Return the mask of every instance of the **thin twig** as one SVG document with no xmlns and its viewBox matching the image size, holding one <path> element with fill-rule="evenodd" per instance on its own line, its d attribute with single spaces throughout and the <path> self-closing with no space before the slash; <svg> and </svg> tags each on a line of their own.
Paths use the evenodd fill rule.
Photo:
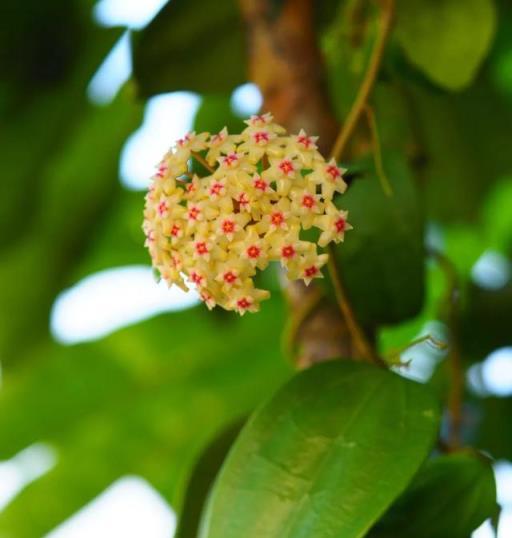
<svg viewBox="0 0 512 538">
<path fill-rule="evenodd" d="M 354 130 L 363 112 L 376 80 L 389 34 L 391 29 L 394 12 L 394 0 L 382 0 L 382 11 L 379 23 L 379 30 L 366 73 L 362 82 L 355 100 L 330 154 L 335 160 L 339 161 Z M 364 359 L 380 366 L 386 366 L 385 362 L 378 356 L 373 347 L 367 340 L 365 333 L 358 323 L 344 289 L 342 280 L 336 264 L 333 246 L 328 246 L 329 253 L 328 268 L 334 288 L 337 301 L 341 312 L 345 320 L 357 353 Z"/>
<path fill-rule="evenodd" d="M 215 172 L 215 169 L 209 165 L 209 164 L 203 156 L 202 156 L 197 152 L 192 151 L 191 154 L 199 163 L 211 173 Z"/>
<path fill-rule="evenodd" d="M 368 67 L 353 105 L 339 134 L 332 149 L 332 157 L 339 161 L 352 134 L 358 123 L 375 83 L 391 29 L 395 10 L 395 0 L 382 0 L 382 7 L 381 16 L 379 22 L 379 29 L 375 44 L 369 62 Z"/>
<path fill-rule="evenodd" d="M 447 321 L 450 334 L 450 350 L 449 354 L 451 377 L 450 392 L 448 398 L 448 407 L 450 419 L 449 439 L 448 444 L 452 450 L 458 449 L 461 445 L 461 430 L 463 419 L 463 401 L 464 375 L 458 340 L 459 296 L 460 291 L 456 269 L 448 258 L 443 254 L 431 248 L 430 253 L 435 259 L 445 274 L 447 286 L 445 298 L 447 309 Z"/>
<path fill-rule="evenodd" d="M 334 288 L 336 299 L 353 341 L 356 351 L 362 359 L 372 362 L 380 366 L 385 366 L 384 362 L 375 352 L 373 348 L 368 342 L 362 329 L 359 325 L 354 314 L 342 283 L 338 268 L 336 264 L 334 248 L 330 244 L 328 247 L 329 251 L 328 268 Z"/>
<path fill-rule="evenodd" d="M 373 108 L 370 105 L 366 104 L 365 109 L 366 116 L 372 139 L 374 160 L 376 172 L 380 182 L 383 191 L 386 196 L 391 197 L 393 194 L 393 190 L 390 182 L 385 172 L 383 164 L 380 138 Z"/>
<path fill-rule="evenodd" d="M 298 333 L 304 322 L 312 313 L 318 305 L 323 297 L 323 295 L 318 287 L 314 287 L 310 293 L 306 295 L 303 302 L 296 309 L 290 309 L 290 314 L 282 336 L 282 343 L 285 354 L 293 355 L 293 353 Z"/>
<path fill-rule="evenodd" d="M 394 350 L 389 353 L 389 357 L 391 358 L 400 356 L 412 347 L 416 346 L 419 344 L 423 344 L 423 342 L 428 342 L 430 343 L 439 349 L 447 349 L 449 345 L 436 338 L 434 338 L 430 333 L 412 340 L 406 345 Z"/>
</svg>

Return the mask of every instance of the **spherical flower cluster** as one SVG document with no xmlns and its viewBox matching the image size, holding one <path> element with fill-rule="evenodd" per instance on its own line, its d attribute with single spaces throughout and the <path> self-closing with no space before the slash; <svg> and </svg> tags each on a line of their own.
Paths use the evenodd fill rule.
<svg viewBox="0 0 512 538">
<path fill-rule="evenodd" d="M 303 279 L 306 284 L 322 276 L 321 269 L 329 255 L 317 252 L 317 246 L 324 247 L 329 243 L 342 241 L 346 230 L 351 228 L 347 221 L 347 212 L 338 209 L 333 202 L 334 193 L 343 193 L 347 187 L 342 176 L 344 171 L 332 160 L 327 163 L 317 149 L 316 140 L 301 130 L 298 135 L 287 136 L 285 129 L 273 122 L 270 113 L 251 117 L 246 123 L 248 127 L 239 135 L 229 135 L 226 128 L 214 135 L 189 133 L 170 150 L 159 164 L 146 197 L 143 229 L 154 266 L 169 285 L 175 284 L 187 291 L 187 284 L 196 287 L 202 299 L 210 309 L 217 305 L 241 313 L 258 311 L 260 301 L 269 297 L 269 292 L 255 287 L 253 278 L 257 270 L 262 270 L 272 261 L 279 261 L 286 270 L 290 279 Z M 320 231 L 317 243 L 305 240 L 302 231 L 314 227 Z"/>
</svg>

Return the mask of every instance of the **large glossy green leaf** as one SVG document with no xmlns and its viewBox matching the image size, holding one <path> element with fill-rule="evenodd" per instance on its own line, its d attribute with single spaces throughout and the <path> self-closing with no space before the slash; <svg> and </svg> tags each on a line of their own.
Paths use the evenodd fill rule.
<svg viewBox="0 0 512 538">
<path fill-rule="evenodd" d="M 423 302 L 424 288 L 423 233 L 423 217 L 416 188 L 404 161 L 400 155 L 387 153 L 384 164 L 394 192 L 392 196 L 386 196 L 376 175 L 370 173 L 356 180 L 341 198 L 340 205 L 349 211 L 349 220 L 355 229 L 346 234 L 345 241 L 336 248 L 337 259 L 353 305 L 360 320 L 368 325 L 396 323 L 415 315 L 420 311 Z"/>
<path fill-rule="evenodd" d="M 482 455 L 462 452 L 433 459 L 426 463 L 405 493 L 391 508 L 382 520 L 370 534 L 372 538 L 466 538 L 488 518 L 493 517 L 497 509 L 495 480 L 491 462 Z"/>
<path fill-rule="evenodd" d="M 466 0 L 462 3 L 458 0 L 398 0 L 397 5 L 396 35 L 410 61 L 418 67 L 434 82 L 448 89 L 459 90 L 470 84 L 490 48 L 495 31 L 496 17 L 493 0 Z"/>
<path fill-rule="evenodd" d="M 245 420 L 232 424 L 213 439 L 200 456 L 193 469 L 188 482 L 184 502 L 178 517 L 178 526 L 174 538 L 197 538 L 201 516 L 211 487 L 228 453 L 239 433 Z"/>
<path fill-rule="evenodd" d="M 250 419 L 233 447 L 213 489 L 200 536 L 204 538 L 307 538 L 361 537 L 404 489 L 427 455 L 434 439 L 438 423 L 438 405 L 426 388 L 387 371 L 360 363 L 339 360 L 319 365 L 299 374 Z"/>
</svg>

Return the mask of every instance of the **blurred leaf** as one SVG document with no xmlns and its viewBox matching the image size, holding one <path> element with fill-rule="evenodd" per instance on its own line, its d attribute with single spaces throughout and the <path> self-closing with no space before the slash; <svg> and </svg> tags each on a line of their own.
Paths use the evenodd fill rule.
<svg viewBox="0 0 512 538">
<path fill-rule="evenodd" d="M 230 92 L 238 85 L 246 81 L 245 72 L 244 43 L 239 12 L 235 0 L 223 0 L 207 3 L 196 0 L 173 0 L 168 2 L 149 25 L 139 33 L 134 35 L 133 44 L 134 75 L 137 82 L 140 95 L 145 98 L 158 93 L 186 90 L 202 93 Z"/>
<path fill-rule="evenodd" d="M 390 509 L 372 531 L 369 536 L 373 538 L 445 538 L 468 538 L 474 530 L 488 518 L 492 517 L 497 510 L 496 495 L 496 487 L 492 465 L 488 459 L 480 455 L 462 452 L 438 457 L 427 462 L 406 491 Z"/>
<path fill-rule="evenodd" d="M 81 56 L 88 43 L 91 28 L 90 13 L 92 6 L 92 0 L 81 1 L 77 0 L 52 0 L 52 2 L 41 2 L 37 0 L 3 0 L 1 7 L 2 29 L 0 36 L 0 70 L 2 77 L 0 82 L 1 96 L 6 97 L 5 102 L 0 102 L 0 110 L 26 106 L 28 102 L 34 98 L 38 99 L 44 91 L 58 86 L 76 66 L 76 59 Z"/>
<path fill-rule="evenodd" d="M 419 140 L 424 152 L 423 175 L 428 216 L 443 222 L 477 222 L 482 201 L 495 182 L 512 172 L 512 156 L 508 149 L 510 145 L 510 131 L 509 126 L 512 122 L 512 108 L 485 79 L 483 75 L 471 88 L 458 95 L 435 93 L 417 85 L 408 84 L 405 96 L 410 103 L 412 118 L 416 125 Z"/>
<path fill-rule="evenodd" d="M 73 69 L 61 86 L 52 91 L 40 92 L 35 100 L 25 104 L 3 118 L 4 127 L 0 132 L 0 160 L 6 181 L 0 182 L 0 215 L 2 222 L 0 229 L 0 248 L 13 243 L 27 231 L 37 218 L 39 197 L 45 186 L 41 179 L 41 174 L 45 169 L 49 161 L 56 159 L 67 149 L 70 140 L 91 112 L 92 106 L 87 103 L 85 91 L 87 84 L 105 56 L 122 33 L 119 29 L 105 29 L 93 28 L 88 31 L 88 45 L 86 49 L 75 52 Z M 22 211 L 24 218 L 19 218 Z"/>
<path fill-rule="evenodd" d="M 502 252 L 512 254 L 512 165 L 511 168 L 511 175 L 496 183 L 492 190 L 486 198 L 483 204 L 482 210 L 486 233 L 488 248 L 494 249 Z"/>
<path fill-rule="evenodd" d="M 393 189 L 393 194 L 390 198 L 384 194 L 378 178 L 372 173 L 357 179 L 340 200 L 340 205 L 349 211 L 348 221 L 354 226 L 354 230 L 347 233 L 344 243 L 336 248 L 338 262 L 355 311 L 362 322 L 370 325 L 396 323 L 416 315 L 422 307 L 424 295 L 423 226 L 422 213 L 417 192 L 402 157 L 389 151 L 385 156 L 384 165 Z"/>
<path fill-rule="evenodd" d="M 200 456 L 193 469 L 188 482 L 185 499 L 178 518 L 178 526 L 174 538 L 197 538 L 201 515 L 211 487 L 224 460 L 240 431 L 245 421 L 237 421 L 215 437 Z"/>
<path fill-rule="evenodd" d="M 98 223 L 96 227 L 99 231 L 87 250 L 86 255 L 79 260 L 69 279 L 73 283 L 95 272 L 119 266 L 143 264 L 150 265 L 150 255 L 144 245 L 145 238 L 141 227 L 144 198 L 140 191 L 136 192 L 123 189 L 112 202 L 108 211 Z"/>
<path fill-rule="evenodd" d="M 37 207 L 31 210 L 33 216 L 29 234 L 2 252 L 6 260 L 0 268 L 0 351 L 4 365 L 10 365 L 23 353 L 22 349 L 47 331 L 49 310 L 57 292 L 67 284 L 66 278 L 85 252 L 98 232 L 100 220 L 109 210 L 112 202 L 121 190 L 118 180 L 118 161 L 121 148 L 127 136 L 140 122 L 141 110 L 127 100 L 125 95 L 121 95 L 112 105 L 102 108 L 87 106 L 81 120 L 68 135 L 61 151 L 40 164 L 37 174 L 38 179 L 44 187 L 39 194 Z M 22 219 L 24 208 L 20 207 L 18 219 Z"/>
<path fill-rule="evenodd" d="M 338 360 L 315 366 L 297 375 L 251 418 L 240 434 L 221 471 L 210 498 L 200 536 L 206 538 L 257 537 L 276 538 L 313 536 L 317 538 L 341 536 L 348 538 L 362 536 L 405 487 L 427 455 L 436 433 L 438 422 L 438 406 L 426 388 L 387 371 L 360 363 Z"/>
<path fill-rule="evenodd" d="M 452 90 L 460 90 L 472 82 L 480 65 L 487 55 L 495 33 L 496 15 L 493 0 L 466 0 L 463 5 L 457 0 L 399 0 L 397 7 L 396 35 L 410 61 L 424 72 L 435 83 Z"/>
<path fill-rule="evenodd" d="M 497 348 L 512 345 L 512 333 L 510 329 L 510 321 L 512 317 L 512 285 L 510 284 L 500 290 L 486 290 L 472 284 L 468 288 L 466 301 L 461 313 L 460 326 L 460 337 L 462 351 L 467 359 L 480 360 Z"/>
<path fill-rule="evenodd" d="M 240 133 L 246 126 L 241 118 L 237 117 L 234 113 L 231 106 L 231 96 L 228 94 L 224 95 L 208 95 L 203 97 L 202 101 L 194 120 L 194 131 L 215 133 L 227 127 L 229 133 Z"/>
<path fill-rule="evenodd" d="M 216 318 L 201 307 L 159 317 L 116 333 L 98 342 L 65 348 L 55 345 L 53 351 L 44 348 L 21 368 L 6 373 L 0 397 L 0 456 L 6 459 L 35 441 L 44 440 L 57 448 L 58 462 L 54 470 L 30 485 L 0 515 L 0 535 L 30 538 L 43 535 L 90 500 L 115 479 L 124 474 L 137 474 L 146 478 L 176 506 L 180 506 L 186 481 L 197 456 L 215 432 L 241 415 L 250 412 L 258 402 L 289 374 L 289 368 L 279 355 L 279 336 L 282 320 L 281 304 L 274 300 L 269 302 L 258 316 Z"/>
<path fill-rule="evenodd" d="M 494 458 L 512 460 L 512 430 L 510 427 L 510 418 L 512 415 L 512 397 L 489 397 L 478 400 L 478 408 L 480 413 L 474 441 L 474 445 L 481 449 L 489 452 Z"/>
<path fill-rule="evenodd" d="M 140 96 L 144 98 L 160 93 L 182 90 L 187 90 L 205 94 L 230 92 L 237 86 L 247 81 L 246 53 L 246 37 L 243 33 L 243 26 L 238 5 L 235 0 L 221 0 L 206 3 L 199 0 L 172 0 L 167 3 L 151 23 L 143 30 L 133 35 L 133 54 L 134 76 L 137 83 Z M 316 8 L 315 15 L 318 25 L 322 26 L 330 21 L 340 0 L 322 1 Z M 280 2 L 273 2 L 271 16 L 277 16 L 281 8 Z"/>
</svg>

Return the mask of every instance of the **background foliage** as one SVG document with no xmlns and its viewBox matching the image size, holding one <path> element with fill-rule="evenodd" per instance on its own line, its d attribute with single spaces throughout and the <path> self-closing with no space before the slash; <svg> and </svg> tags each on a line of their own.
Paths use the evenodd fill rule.
<svg viewBox="0 0 512 538">
<path fill-rule="evenodd" d="M 50 2 L 7 0 L 1 6 L 0 108 L 3 120 L 0 135 L 0 357 L 3 371 L 0 393 L 0 458 L 7 459 L 39 440 L 56 448 L 56 467 L 24 489 L 0 514 L 0 536 L 16 538 L 43 536 L 123 474 L 143 475 L 179 512 L 194 464 L 211 439 L 234 421 L 247 415 L 293 373 L 279 345 L 288 311 L 277 289 L 260 314 L 241 318 L 196 307 L 183 312 L 160 315 L 93 342 L 69 346 L 55 342 L 49 332 L 49 312 L 58 293 L 95 271 L 130 264 L 148 263 L 140 227 L 143 196 L 123 188 L 118 180 L 119 155 L 128 136 L 142 123 L 144 102 L 155 94 L 184 90 L 196 92 L 203 98 L 193 126 L 198 130 L 237 129 L 242 123 L 229 106 L 234 88 L 247 80 L 243 30 L 235 1 L 171 0 L 145 29 L 132 35 L 134 75 L 110 104 L 101 107 L 87 100 L 86 85 L 124 29 L 101 28 L 91 19 L 92 2 L 57 0 Z M 344 199 L 355 227 L 338 254 L 357 314 L 362 321 L 375 327 L 383 353 L 404 345 L 437 322 L 446 323 L 446 278 L 427 250 L 435 246 L 453 263 L 460 283 L 460 346 L 464 369 L 477 379 L 488 353 L 512 344 L 512 284 L 509 278 L 512 242 L 512 11 L 507 1 L 399 0 L 394 34 L 372 99 L 382 148 L 384 172 L 394 189 L 391 198 L 383 193 L 370 149 L 358 161 L 342 163 L 359 176 Z M 426 536 L 466 536 L 496 509 L 489 465 L 472 453 L 443 456 L 427 464 L 412 482 L 409 497 L 397 498 L 404 488 L 397 486 L 375 514 L 389 510 L 370 536 L 396 536 L 397 523 L 405 536 L 419 536 L 435 520 Z M 339 121 L 345 117 L 362 76 L 374 37 L 375 9 L 361 9 L 357 0 L 317 2 L 317 31 L 325 58 L 330 93 Z M 482 389 L 465 387 L 463 440 L 497 459 L 512 460 L 510 425 L 512 389 L 500 397 Z M 413 349 L 403 358 L 426 362 L 433 372 L 422 379 L 445 400 L 449 371 L 446 360 L 427 345 Z M 488 252 L 499 255 L 508 272 L 500 286 L 475 277 L 475 264 Z M 439 488 L 455 517 L 447 522 L 421 508 L 439 502 Z M 250 439 L 249 431 L 230 462 L 235 467 Z M 357 537 L 377 520 L 377 515 L 350 532 Z M 220 490 L 213 507 L 229 501 L 228 491 Z M 410 465 L 408 482 L 422 461 Z M 214 536 L 229 537 L 214 524 Z M 369 452 L 360 458 L 373 469 Z M 269 418 L 261 411 L 258 426 Z M 458 502 L 463 491 L 469 499 Z"/>
</svg>

